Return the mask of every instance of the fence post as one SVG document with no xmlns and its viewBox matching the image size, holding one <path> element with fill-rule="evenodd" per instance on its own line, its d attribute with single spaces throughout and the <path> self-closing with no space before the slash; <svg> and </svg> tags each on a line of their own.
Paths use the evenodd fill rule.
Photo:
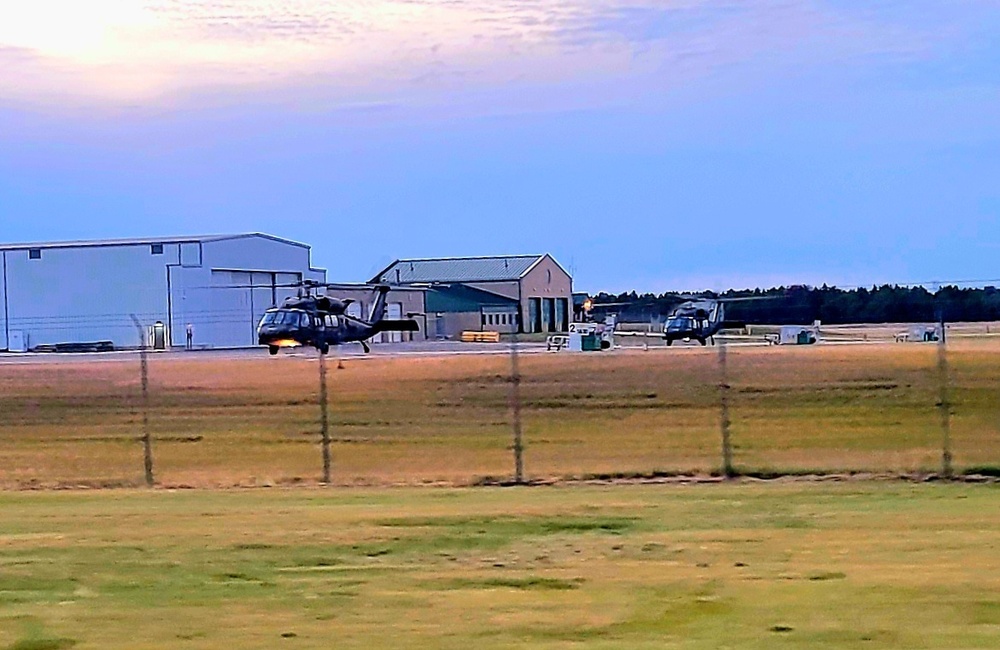
<svg viewBox="0 0 1000 650">
<path fill-rule="evenodd" d="M 514 482 L 519 485 L 524 482 L 523 454 L 523 445 L 521 415 L 520 388 L 521 378 L 519 368 L 518 337 L 517 330 L 512 335 L 510 348 L 511 364 L 511 372 L 509 397 L 513 431 L 513 445 L 515 469 Z"/>
<path fill-rule="evenodd" d="M 728 382 L 727 353 L 725 342 L 720 339 L 718 348 L 719 385 L 720 426 L 722 449 L 722 467 L 723 475 L 727 478 L 734 478 L 735 472 L 732 461 L 732 453 L 730 427 L 729 400 L 729 392 L 730 386 Z"/>
<path fill-rule="evenodd" d="M 322 483 L 329 485 L 331 478 L 331 465 L 328 408 L 327 372 L 326 363 L 326 356 L 321 351 L 319 354 L 319 399 L 320 405 L 323 471 Z"/>
<path fill-rule="evenodd" d="M 951 478 L 953 473 L 950 427 L 949 370 L 947 356 L 947 348 L 944 317 L 940 317 L 939 322 L 941 331 L 938 338 L 937 353 L 937 363 L 939 386 L 939 400 L 938 404 L 941 418 L 942 444 L 942 473 L 944 477 Z"/>
<path fill-rule="evenodd" d="M 147 344 L 145 332 L 140 320 L 132 313 L 130 316 L 136 328 L 140 338 L 140 346 L 139 350 L 141 378 L 142 440 L 144 451 L 144 471 L 146 486 L 154 486 L 153 463 L 151 441 L 149 426 L 148 372 Z"/>
</svg>

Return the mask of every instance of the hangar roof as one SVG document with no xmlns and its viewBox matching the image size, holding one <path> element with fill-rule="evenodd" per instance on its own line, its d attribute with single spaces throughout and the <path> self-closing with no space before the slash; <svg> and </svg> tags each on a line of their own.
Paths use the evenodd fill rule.
<svg viewBox="0 0 1000 650">
<path fill-rule="evenodd" d="M 268 239 L 291 245 L 308 248 L 309 245 L 263 233 L 243 233 L 241 234 L 224 234 L 192 236 L 131 238 L 67 241 L 0 244 L 0 250 L 20 250 L 32 248 L 60 248 L 101 247 L 154 244 L 195 243 L 199 243 L 256 237 Z"/>
<path fill-rule="evenodd" d="M 373 278 L 372 283 L 404 284 L 446 282 L 480 282 L 515 281 L 521 278 L 548 254 L 543 255 L 523 255 L 414 259 L 402 259 L 396 261 Z"/>
</svg>

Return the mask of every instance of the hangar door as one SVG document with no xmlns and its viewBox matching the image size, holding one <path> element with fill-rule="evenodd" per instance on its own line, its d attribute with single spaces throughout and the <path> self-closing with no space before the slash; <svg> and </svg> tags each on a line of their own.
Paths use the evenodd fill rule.
<svg viewBox="0 0 1000 650">
<path fill-rule="evenodd" d="M 279 286 L 299 282 L 301 274 L 291 273 L 211 270 L 210 298 L 199 313 L 190 315 L 194 329 L 194 346 L 199 347 L 239 347 L 256 345 L 256 326 L 266 309 L 280 304 L 285 298 L 296 294 L 297 288 Z"/>
</svg>

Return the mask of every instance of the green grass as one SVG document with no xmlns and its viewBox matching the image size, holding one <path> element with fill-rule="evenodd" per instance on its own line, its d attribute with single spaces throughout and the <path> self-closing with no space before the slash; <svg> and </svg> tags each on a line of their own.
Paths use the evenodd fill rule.
<svg viewBox="0 0 1000 650">
<path fill-rule="evenodd" d="M 1000 565 L 996 562 L 1000 523 L 996 486 L 861 484 L 740 484 L 709 486 L 636 486 L 444 489 L 37 492 L 0 494 L 0 648 L 399 648 L 663 648 L 993 648 L 1000 644 Z"/>
</svg>

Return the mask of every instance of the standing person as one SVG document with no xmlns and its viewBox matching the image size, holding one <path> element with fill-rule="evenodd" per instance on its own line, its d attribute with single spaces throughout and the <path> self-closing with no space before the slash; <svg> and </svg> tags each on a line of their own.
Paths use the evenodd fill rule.
<svg viewBox="0 0 1000 650">
<path fill-rule="evenodd" d="M 187 322 L 186 329 L 186 350 L 193 350 L 193 324 Z"/>
</svg>

